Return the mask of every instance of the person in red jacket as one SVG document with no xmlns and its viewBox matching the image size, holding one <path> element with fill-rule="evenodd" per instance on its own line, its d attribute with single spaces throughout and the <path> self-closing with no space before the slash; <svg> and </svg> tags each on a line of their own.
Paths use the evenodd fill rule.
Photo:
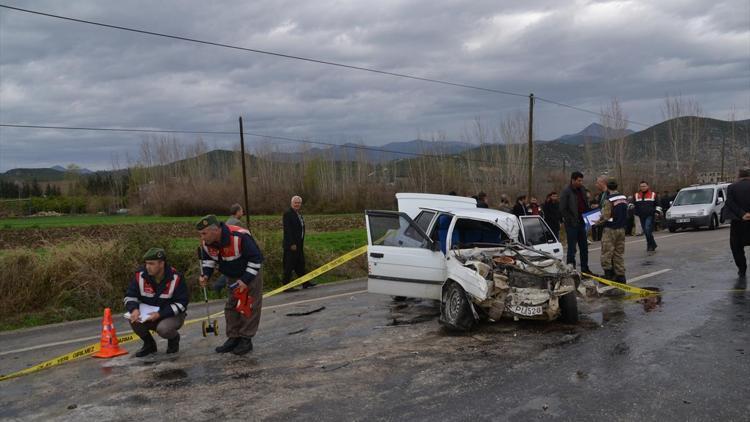
<svg viewBox="0 0 750 422">
<path fill-rule="evenodd" d="M 639 187 L 639 191 L 634 194 L 634 214 L 639 217 L 642 229 L 647 241 L 647 252 L 653 252 L 657 247 L 653 234 L 654 225 L 657 211 L 659 211 L 657 196 L 655 192 L 651 191 L 647 181 L 641 181 Z"/>
</svg>

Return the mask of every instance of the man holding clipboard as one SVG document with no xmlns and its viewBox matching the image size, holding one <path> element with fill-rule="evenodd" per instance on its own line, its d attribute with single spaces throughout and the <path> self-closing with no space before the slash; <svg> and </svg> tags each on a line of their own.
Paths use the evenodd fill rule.
<svg viewBox="0 0 750 422">
<path fill-rule="evenodd" d="M 133 330 L 144 342 L 143 347 L 135 353 L 135 357 L 144 357 L 157 351 L 156 343 L 150 331 L 156 331 L 159 336 L 168 340 L 168 347 L 166 352 L 169 354 L 178 352 L 180 336 L 178 331 L 184 323 L 189 297 L 187 287 L 181 274 L 177 270 L 166 263 L 166 255 L 164 250 L 160 248 L 150 248 L 144 256 L 144 267 L 138 269 L 131 280 L 124 299 L 125 307 L 128 312 L 127 317 Z"/>
</svg>

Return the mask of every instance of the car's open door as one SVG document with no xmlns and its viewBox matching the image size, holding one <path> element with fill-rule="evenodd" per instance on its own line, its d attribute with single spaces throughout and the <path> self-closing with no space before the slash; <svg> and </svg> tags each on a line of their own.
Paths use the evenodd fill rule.
<svg viewBox="0 0 750 422">
<path fill-rule="evenodd" d="M 433 242 L 416 223 L 403 212 L 389 211 L 366 211 L 366 219 L 368 242 L 368 292 L 397 296 L 414 297 L 441 300 L 441 289 L 446 277 L 446 265 L 445 258 L 437 243 Z"/>
<path fill-rule="evenodd" d="M 523 241 L 526 245 L 554 256 L 559 259 L 563 259 L 563 252 L 562 245 L 543 219 L 539 216 L 535 215 L 529 216 L 521 216 L 519 217 Z"/>
</svg>

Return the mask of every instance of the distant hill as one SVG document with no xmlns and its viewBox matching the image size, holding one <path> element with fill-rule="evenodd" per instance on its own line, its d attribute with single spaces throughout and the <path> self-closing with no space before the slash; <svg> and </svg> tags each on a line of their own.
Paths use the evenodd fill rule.
<svg viewBox="0 0 750 422">
<path fill-rule="evenodd" d="M 720 170 L 722 141 L 725 145 L 725 168 L 733 168 L 737 165 L 750 164 L 750 119 L 732 122 L 708 118 L 698 118 L 702 133 L 696 146 L 695 158 L 696 162 L 696 170 L 702 172 Z M 626 138 L 626 162 L 647 169 L 657 167 L 659 174 L 669 175 L 677 170 L 669 135 L 669 124 L 674 123 L 681 124 L 685 131 L 683 138 L 679 143 L 679 155 L 681 162 L 690 158 L 690 142 L 687 132 L 688 122 L 695 117 L 681 117 L 654 125 L 641 131 L 629 134 Z M 591 142 L 587 152 L 586 144 L 577 144 L 557 140 L 546 142 L 535 142 L 534 165 L 537 169 L 555 169 L 564 170 L 579 169 L 597 174 L 608 170 L 606 157 L 607 145 L 610 141 Z M 506 145 L 493 145 L 466 151 L 462 154 L 477 159 L 489 156 L 498 148 L 500 156 L 505 155 Z M 730 142 L 733 136 L 735 143 Z"/>
<path fill-rule="evenodd" d="M 582 145 L 587 142 L 594 144 L 602 142 L 606 140 L 607 134 L 614 138 L 619 137 L 615 132 L 614 129 L 609 129 L 597 123 L 593 123 L 576 134 L 570 134 L 561 136 L 553 140 L 560 143 L 574 145 Z M 626 136 L 635 132 L 631 130 L 627 129 L 624 132 Z"/>
<path fill-rule="evenodd" d="M 50 168 L 17 168 L 9 170 L 4 173 L 0 173 L 0 180 L 19 182 L 32 181 L 35 179 L 39 182 L 47 182 L 60 181 L 64 180 L 67 169 L 58 165 Z M 86 168 L 82 168 L 77 171 L 83 175 L 93 174 L 94 172 Z"/>
<path fill-rule="evenodd" d="M 393 160 L 413 157 L 413 154 L 425 154 L 454 155 L 475 147 L 476 146 L 466 143 L 447 141 L 430 141 L 417 139 L 404 142 L 394 142 L 379 146 L 371 146 L 349 143 L 338 146 L 334 146 L 327 148 L 315 148 L 302 152 L 285 153 L 279 152 L 271 154 L 271 158 L 278 161 L 293 162 L 300 162 L 303 157 L 307 160 L 317 158 L 339 161 L 353 161 L 361 159 L 371 163 L 382 163 Z"/>
</svg>

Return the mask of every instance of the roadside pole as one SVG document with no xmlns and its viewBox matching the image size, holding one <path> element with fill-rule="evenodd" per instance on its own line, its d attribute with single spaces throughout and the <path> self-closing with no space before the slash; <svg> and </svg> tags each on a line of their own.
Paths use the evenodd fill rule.
<svg viewBox="0 0 750 422">
<path fill-rule="evenodd" d="M 533 115 L 534 99 L 534 95 L 532 92 L 529 96 L 529 119 L 528 142 L 528 184 L 527 201 L 532 197 L 533 183 Z"/>
<path fill-rule="evenodd" d="M 239 118 L 239 128 L 241 145 L 241 156 L 243 185 L 244 199 L 244 209 L 245 213 L 246 225 L 250 229 L 249 212 L 249 205 L 247 189 L 247 178 L 246 174 L 245 153 L 243 122 L 241 115 Z"/>
</svg>

